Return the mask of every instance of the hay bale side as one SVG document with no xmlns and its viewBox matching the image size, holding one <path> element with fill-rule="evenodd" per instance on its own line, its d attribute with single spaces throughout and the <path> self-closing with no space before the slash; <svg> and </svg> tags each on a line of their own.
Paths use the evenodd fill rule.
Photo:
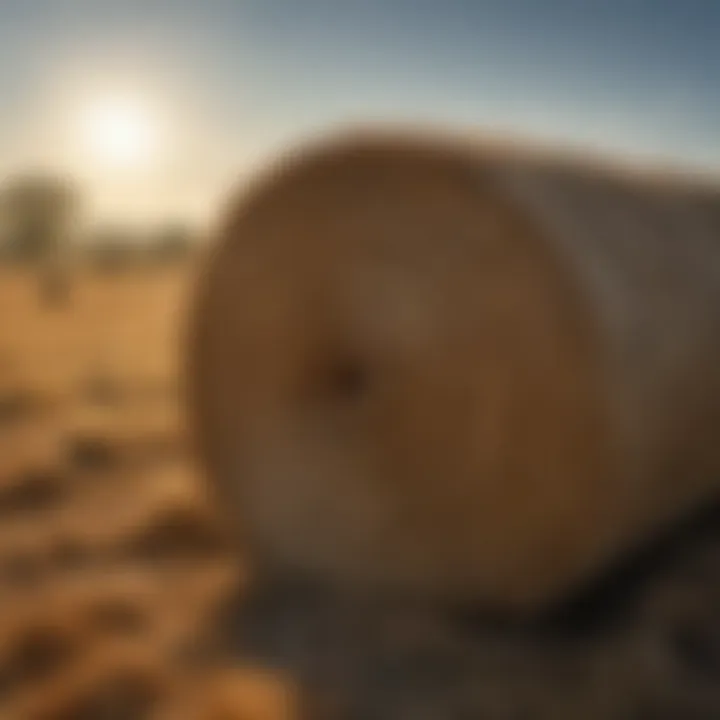
<svg viewBox="0 0 720 720">
<path fill-rule="evenodd" d="M 228 212 L 198 287 L 191 321 L 188 376 L 190 411 L 203 464 L 250 555 L 261 565 L 299 570 L 348 586 L 408 592 L 448 600 L 477 600 L 499 607 L 528 608 L 570 591 L 628 548 L 719 490 L 720 453 L 712 435 L 720 409 L 720 381 L 713 369 L 720 345 L 720 246 L 709 217 L 718 210 L 717 194 L 688 182 L 666 183 L 549 157 L 437 139 L 370 134 L 322 143 L 275 168 Z"/>
</svg>

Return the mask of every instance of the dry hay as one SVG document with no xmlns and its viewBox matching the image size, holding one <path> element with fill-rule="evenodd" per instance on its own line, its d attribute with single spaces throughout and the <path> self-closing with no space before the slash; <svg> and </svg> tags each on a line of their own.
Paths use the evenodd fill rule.
<svg viewBox="0 0 720 720">
<path fill-rule="evenodd" d="M 191 409 L 199 448 L 214 488 L 251 559 L 270 572 L 299 571 L 353 589 L 377 589 L 527 611 L 579 588 L 620 556 L 719 494 L 720 464 L 716 422 L 720 416 L 720 242 L 720 190 L 686 178 L 660 178 L 522 150 L 408 136 L 367 133 L 325 141 L 280 163 L 228 210 L 209 255 L 197 295 L 188 347 Z"/>
</svg>

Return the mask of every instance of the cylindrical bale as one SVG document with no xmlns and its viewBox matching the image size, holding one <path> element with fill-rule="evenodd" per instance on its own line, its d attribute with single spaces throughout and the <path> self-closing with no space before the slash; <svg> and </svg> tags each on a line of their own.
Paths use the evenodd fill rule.
<svg viewBox="0 0 720 720">
<path fill-rule="evenodd" d="M 234 203 L 221 224 L 192 305 L 188 371 L 190 417 L 209 479 L 252 559 L 261 565 L 308 573 L 340 585 L 526 610 L 563 596 L 680 516 L 720 493 L 720 191 L 688 177 L 663 178 L 527 149 L 373 131 L 334 137 L 286 158 Z"/>
</svg>

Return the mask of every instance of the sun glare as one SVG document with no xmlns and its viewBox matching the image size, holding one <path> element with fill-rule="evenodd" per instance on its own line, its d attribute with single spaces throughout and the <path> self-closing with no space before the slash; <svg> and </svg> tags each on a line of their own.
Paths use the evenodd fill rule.
<svg viewBox="0 0 720 720">
<path fill-rule="evenodd" d="M 111 168 L 135 168 L 151 165 L 158 149 L 159 139 L 158 119 L 153 115 L 150 107 L 139 99 L 119 96 L 97 97 L 89 102 L 81 109 L 80 118 L 81 139 L 91 160 L 96 164 Z"/>
</svg>

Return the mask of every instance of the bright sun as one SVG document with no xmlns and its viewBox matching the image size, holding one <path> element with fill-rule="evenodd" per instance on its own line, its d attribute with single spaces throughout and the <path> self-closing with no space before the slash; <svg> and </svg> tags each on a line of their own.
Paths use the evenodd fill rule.
<svg viewBox="0 0 720 720">
<path fill-rule="evenodd" d="M 150 107 L 139 99 L 121 96 L 97 97 L 82 107 L 80 115 L 80 130 L 86 151 L 94 163 L 113 168 L 135 168 L 151 164 L 158 149 L 159 141 L 159 130 L 157 120 Z"/>
</svg>

